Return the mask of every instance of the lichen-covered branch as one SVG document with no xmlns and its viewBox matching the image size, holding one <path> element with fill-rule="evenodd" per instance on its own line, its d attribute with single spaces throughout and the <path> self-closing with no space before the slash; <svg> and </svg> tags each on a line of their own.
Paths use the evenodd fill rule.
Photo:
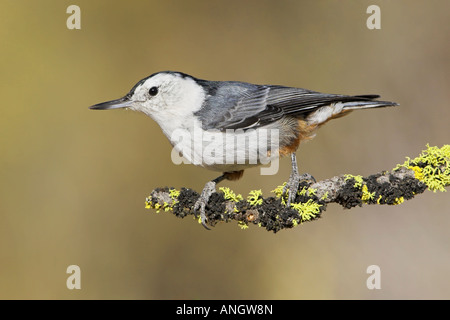
<svg viewBox="0 0 450 320">
<path fill-rule="evenodd" d="M 336 203 L 347 209 L 365 204 L 392 205 L 397 205 L 412 198 L 428 189 L 432 191 L 446 191 L 446 187 L 450 185 L 450 145 L 445 145 L 441 148 L 427 146 L 420 156 L 413 159 L 408 158 L 403 164 L 399 165 L 391 171 L 385 171 L 365 177 L 346 174 L 317 182 L 309 181 L 304 181 L 300 184 L 295 201 L 290 207 L 286 207 L 286 195 L 282 193 L 284 185 L 279 186 L 272 191 L 275 195 L 268 197 L 263 197 L 261 190 L 252 190 L 246 198 L 234 192 L 228 188 L 222 187 L 210 197 L 206 211 L 209 224 L 214 225 L 221 221 L 229 222 L 233 220 L 237 221 L 240 227 L 247 228 L 250 223 L 274 232 L 320 218 L 329 203 Z M 146 200 L 146 208 L 158 211 L 170 211 L 178 217 L 184 218 L 189 215 L 196 217 L 192 209 L 199 195 L 196 191 L 186 188 L 177 189 L 165 187 L 154 189 Z"/>
</svg>

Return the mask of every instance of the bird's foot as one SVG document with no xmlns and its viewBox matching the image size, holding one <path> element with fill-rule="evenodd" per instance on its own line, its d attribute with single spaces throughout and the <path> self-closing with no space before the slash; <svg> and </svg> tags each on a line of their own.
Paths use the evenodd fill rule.
<svg viewBox="0 0 450 320">
<path fill-rule="evenodd" d="M 197 213 L 198 209 L 200 212 L 200 216 L 202 225 L 207 229 L 210 230 L 206 223 L 207 223 L 207 219 L 205 211 L 206 207 L 206 205 L 208 202 L 212 194 L 216 191 L 215 189 L 216 183 L 213 181 L 209 181 L 205 186 L 201 194 L 195 204 L 193 209 L 194 211 L 195 216 L 197 217 Z"/>
<path fill-rule="evenodd" d="M 289 207 L 292 202 L 294 202 L 296 197 L 300 182 L 303 181 L 311 181 L 316 182 L 315 178 L 311 175 L 307 173 L 300 175 L 297 173 L 291 173 L 291 174 L 288 181 L 284 187 L 283 189 L 283 193 L 285 196 L 287 189 L 288 191 L 287 196 L 287 202 L 286 206 Z"/>
</svg>

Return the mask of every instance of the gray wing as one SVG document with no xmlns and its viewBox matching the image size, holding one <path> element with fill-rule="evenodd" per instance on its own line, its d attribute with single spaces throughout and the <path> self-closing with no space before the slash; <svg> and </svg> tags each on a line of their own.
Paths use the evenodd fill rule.
<svg viewBox="0 0 450 320">
<path fill-rule="evenodd" d="M 196 115 L 200 117 L 204 130 L 213 129 L 223 130 L 230 129 L 247 129 L 260 127 L 276 121 L 285 116 L 289 116 L 300 117 L 306 115 L 323 106 L 338 102 L 357 101 L 369 101 L 379 96 L 374 95 L 358 96 L 352 96 L 329 94 L 325 94 L 304 89 L 280 86 L 266 85 L 254 85 L 246 83 L 231 82 L 226 85 L 221 84 L 208 99 L 204 106 Z"/>
<path fill-rule="evenodd" d="M 200 83 L 208 94 L 206 99 L 201 109 L 194 114 L 201 119 L 204 130 L 213 129 L 223 130 L 228 129 L 247 128 L 258 122 L 257 116 L 267 109 L 267 101 L 270 88 L 266 86 L 256 85 L 240 82 L 211 82 L 209 81 Z"/>
<path fill-rule="evenodd" d="M 236 100 L 234 104 L 225 107 L 226 111 L 216 118 L 214 122 L 214 127 L 221 130 L 228 129 L 247 129 L 256 125 L 259 121 L 258 115 L 267 110 L 267 102 L 270 89 L 264 86 L 257 86 L 254 88 L 250 88 L 242 93 Z"/>
</svg>

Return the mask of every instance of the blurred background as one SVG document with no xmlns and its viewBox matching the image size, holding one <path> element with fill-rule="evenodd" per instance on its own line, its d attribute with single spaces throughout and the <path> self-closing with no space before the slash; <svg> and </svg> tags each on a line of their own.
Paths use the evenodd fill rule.
<svg viewBox="0 0 450 320">
<path fill-rule="evenodd" d="M 126 1 L 2 1 L 0 5 L 1 76 L 0 141 L 0 299 L 450 299 L 448 272 L 450 264 L 450 194 L 428 192 L 397 206 L 368 206 L 346 210 L 331 204 L 320 220 L 274 234 L 254 226 L 242 231 L 236 223 L 220 224 L 208 232 L 191 218 L 178 219 L 169 213 L 158 213 L 144 208 L 145 197 L 156 187 L 188 187 L 199 191 L 217 173 L 189 165 L 175 165 L 170 161 L 171 146 L 155 122 L 141 114 L 123 110 L 103 112 L 88 110 L 90 105 L 124 96 L 138 80 L 160 70 L 178 70 L 207 80 L 234 80 L 301 87 L 329 93 L 356 94 L 380 94 L 382 99 L 399 102 L 401 107 L 357 112 L 323 126 L 314 140 L 301 146 L 297 154 L 302 172 L 308 172 L 318 180 L 345 173 L 366 175 L 390 169 L 421 152 L 427 144 L 439 146 L 450 143 L 449 125 L 450 3 L 444 0 L 343 1 Z M 260 176 L 258 168 L 247 170 L 240 181 L 222 183 L 245 196 L 252 189 L 262 189 L 265 196 L 290 176 L 290 160 L 283 158 L 278 175 Z M 73 263 L 81 268 L 81 290 L 66 289 L 66 268 Z M 81 8 L 81 30 L 68 30 L 66 8 L 73 3 Z M 381 290 L 366 289 L 367 267 L 374 264 L 381 268 Z M 381 30 L 368 30 L 366 7 L 374 4 L 381 8 Z"/>
</svg>

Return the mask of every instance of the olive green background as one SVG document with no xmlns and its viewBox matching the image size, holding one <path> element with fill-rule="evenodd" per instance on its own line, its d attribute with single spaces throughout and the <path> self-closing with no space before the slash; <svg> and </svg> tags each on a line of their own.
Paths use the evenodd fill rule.
<svg viewBox="0 0 450 320">
<path fill-rule="evenodd" d="M 158 213 L 144 208 L 145 197 L 157 186 L 189 187 L 198 190 L 217 173 L 189 165 L 174 165 L 170 160 L 171 146 L 155 122 L 141 114 L 123 110 L 91 111 L 89 105 L 121 97 L 140 79 L 160 70 L 177 70 L 208 80 L 235 80 L 302 87 L 323 92 L 350 94 L 380 94 L 383 99 L 399 102 L 401 107 L 357 112 L 323 126 L 314 140 L 301 146 L 297 154 L 302 172 L 308 172 L 319 180 L 345 173 L 366 175 L 393 168 L 408 156 L 415 157 L 429 144 L 439 146 L 450 143 L 449 125 L 450 5 L 446 0 L 351 1 L 136 1 L 0 1 L 0 101 L 0 298 L 7 299 L 446 299 L 450 298 L 449 256 L 450 194 L 428 192 L 397 206 L 368 206 L 346 210 L 331 204 L 320 220 L 274 234 L 253 226 L 243 231 L 234 223 L 220 224 L 208 232 L 191 218 L 178 219 L 169 213 Z M 278 175 L 261 176 L 258 169 L 247 170 L 240 181 L 222 183 L 245 196 L 253 189 L 262 189 L 265 195 L 290 176 L 290 159 L 282 159 Z M 81 290 L 66 289 L 66 268 L 73 264 L 81 267 Z M 81 7 L 81 30 L 66 29 L 67 7 L 73 3 Z M 366 8 L 373 3 L 381 7 L 381 30 L 368 30 Z M 366 267 L 375 264 L 381 267 L 381 290 L 368 290 Z"/>
</svg>

